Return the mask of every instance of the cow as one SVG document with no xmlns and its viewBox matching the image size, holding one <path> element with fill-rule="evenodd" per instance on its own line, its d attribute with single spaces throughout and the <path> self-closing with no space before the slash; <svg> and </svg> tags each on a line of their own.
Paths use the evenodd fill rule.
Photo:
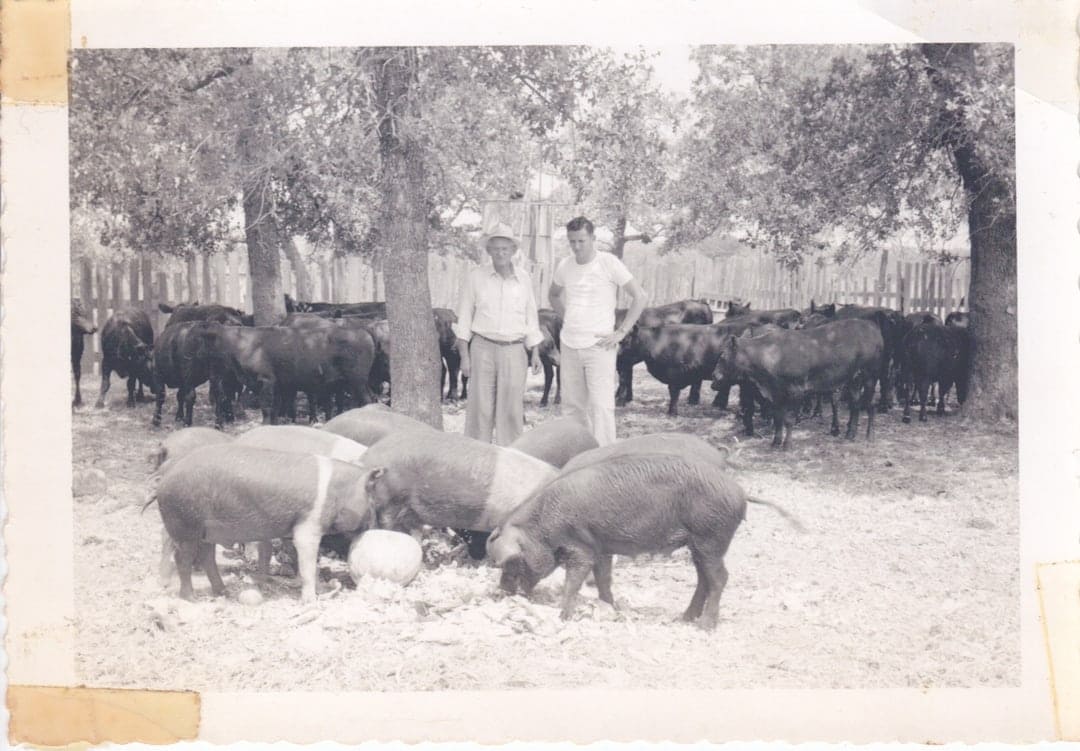
<svg viewBox="0 0 1080 751">
<path fill-rule="evenodd" d="M 788 329 L 797 327 L 803 316 L 801 312 L 792 308 L 751 311 L 751 303 L 739 304 L 731 301 L 725 315 L 725 320 L 737 319 L 756 325 L 772 324 Z"/>
<path fill-rule="evenodd" d="M 81 372 L 81 361 L 84 350 L 84 336 L 93 334 L 97 330 L 88 314 L 83 309 L 79 301 L 71 299 L 71 362 L 75 383 L 75 395 L 72 403 L 73 407 L 82 406 L 82 401 L 80 388 Z"/>
<path fill-rule="evenodd" d="M 258 383 L 264 423 L 275 424 L 284 415 L 295 417 L 295 393 L 300 390 L 308 394 L 309 405 L 322 405 L 330 419 L 329 397 L 336 396 L 339 412 L 343 406 L 345 389 L 362 406 L 372 400 L 367 385 L 374 354 L 374 343 L 370 334 L 362 328 L 333 326 L 305 329 L 283 326 L 257 327 L 237 327 L 208 322 L 202 324 L 203 341 L 214 365 L 213 376 L 218 383 L 225 384 L 230 377 L 242 382 Z M 219 425 L 228 413 L 228 405 L 220 404 L 217 413 Z M 317 408 L 309 406 L 309 416 L 314 421 Z M 219 387 L 218 398 L 224 402 L 226 393 Z"/>
<path fill-rule="evenodd" d="M 902 419 L 904 423 L 910 423 L 911 394 L 913 389 L 917 392 L 920 403 L 919 421 L 925 421 L 928 390 L 932 382 L 938 384 L 937 415 L 945 414 L 945 399 L 950 388 L 955 382 L 958 402 L 963 406 L 968 394 L 971 345 L 970 331 L 956 326 L 947 326 L 935 321 L 928 321 L 918 325 L 905 337 L 902 348 L 901 396 L 904 408 Z"/>
<path fill-rule="evenodd" d="M 353 315 L 371 318 L 387 318 L 386 302 L 335 303 L 295 301 L 286 293 L 285 298 L 286 313 L 307 312 L 312 312 L 324 315 L 328 317 L 339 317 L 343 315 Z"/>
<path fill-rule="evenodd" d="M 435 322 L 439 343 L 442 365 L 440 383 L 440 390 L 448 401 L 458 400 L 457 388 L 460 371 L 460 354 L 457 348 L 457 338 L 451 325 L 457 322 L 457 315 L 453 310 L 442 308 L 433 308 Z M 467 399 L 467 377 L 461 375 L 461 399 Z M 449 386 L 443 391 L 447 384 L 447 376 L 449 376 Z"/>
<path fill-rule="evenodd" d="M 200 305 L 198 301 L 191 303 L 184 303 L 172 306 L 160 302 L 158 308 L 162 313 L 171 314 L 165 326 L 194 321 L 213 321 L 229 325 L 235 325 L 254 326 L 254 315 L 246 314 L 233 307 L 217 304 L 210 304 Z"/>
<path fill-rule="evenodd" d="M 561 401 L 560 337 L 561 335 L 562 319 L 556 311 L 549 309 L 540 309 L 538 313 L 539 327 L 544 339 L 539 345 L 539 356 L 544 372 L 544 390 L 539 404 L 542 408 L 548 404 L 550 391 L 553 379 L 556 385 L 556 391 L 553 402 L 558 405 Z"/>
<path fill-rule="evenodd" d="M 967 312 L 959 311 L 955 311 L 948 314 L 943 325 L 960 328 L 968 328 L 969 322 L 969 315 Z"/>
<path fill-rule="evenodd" d="M 839 320 L 859 319 L 872 321 L 878 325 L 884 344 L 884 348 L 877 381 L 880 386 L 880 394 L 878 411 L 883 413 L 888 411 L 891 405 L 891 391 L 890 384 L 895 383 L 892 374 L 899 366 L 899 355 L 904 332 L 904 316 L 897 311 L 888 308 L 853 305 L 841 305 L 836 307 L 834 319 Z"/>
<path fill-rule="evenodd" d="M 714 378 L 717 360 L 727 339 L 741 334 L 754 327 L 743 321 L 724 321 L 713 324 L 670 324 L 652 327 L 639 327 L 636 336 L 636 344 L 650 374 L 669 388 L 668 416 L 677 416 L 677 402 L 679 394 L 683 388 L 700 384 L 702 380 Z M 757 395 L 753 385 L 740 377 L 714 379 L 714 389 L 717 393 L 716 405 L 722 398 L 725 409 L 730 386 L 740 385 L 740 405 L 743 409 L 743 419 L 748 431 L 752 430 L 753 402 Z"/>
<path fill-rule="evenodd" d="M 210 379 L 210 357 L 202 338 L 205 321 L 190 321 L 166 325 L 158 338 L 153 351 L 155 404 L 155 410 L 152 422 L 154 426 L 160 426 L 162 409 L 166 395 L 166 387 L 177 388 L 177 406 L 176 420 L 188 426 L 192 424 L 196 388 Z M 217 403 L 216 386 L 211 386 L 211 402 Z"/>
<path fill-rule="evenodd" d="M 668 324 L 713 324 L 713 312 L 709 305 L 703 301 L 688 299 L 655 307 L 645 308 L 634 327 L 620 343 L 616 363 L 618 378 L 618 385 L 616 393 L 616 406 L 623 406 L 633 400 L 632 382 L 634 365 L 643 360 L 643 350 L 636 338 L 638 327 L 650 328 Z M 691 385 L 688 404 L 698 404 L 700 400 L 700 382 Z M 621 325 L 625 312 L 617 311 L 617 325 Z"/>
<path fill-rule="evenodd" d="M 136 403 L 136 382 L 138 382 L 139 400 L 143 398 L 142 390 L 145 383 L 154 389 L 153 362 L 154 333 L 148 314 L 140 308 L 126 307 L 116 311 L 107 321 L 101 332 L 102 356 L 102 367 L 100 391 L 96 406 L 100 408 L 105 406 L 105 399 L 110 387 L 110 375 L 114 370 L 120 378 L 127 378 L 127 407 L 134 407 Z"/>
<path fill-rule="evenodd" d="M 774 436 L 773 447 L 789 448 L 793 414 L 808 394 L 831 393 L 838 389 L 847 390 L 850 412 L 846 438 L 855 439 L 860 407 L 866 409 L 868 417 L 867 439 L 872 440 L 874 414 L 871 407 L 874 386 L 880 370 L 885 345 L 880 330 L 874 322 L 862 320 L 840 320 L 811 329 L 773 331 L 757 337 L 728 337 L 717 362 L 716 376 L 730 376 L 734 373 L 750 379 L 773 405 Z M 839 427 L 834 402 L 832 434 L 839 434 Z"/>
</svg>

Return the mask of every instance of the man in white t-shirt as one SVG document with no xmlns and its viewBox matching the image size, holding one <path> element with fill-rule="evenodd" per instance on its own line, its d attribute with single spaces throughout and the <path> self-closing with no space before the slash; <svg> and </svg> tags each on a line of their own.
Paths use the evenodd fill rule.
<svg viewBox="0 0 1080 751">
<path fill-rule="evenodd" d="M 647 302 L 647 295 L 620 259 L 609 253 L 597 252 L 594 246 L 594 225 L 588 218 L 578 217 L 567 223 L 567 238 L 575 256 L 562 260 L 555 269 L 549 294 L 553 307 L 563 318 L 560 340 L 560 374 L 562 386 L 562 405 L 567 414 L 576 418 L 589 429 L 601 447 L 615 441 L 615 419 L 616 361 L 618 343 L 631 331 Z M 615 329 L 616 294 L 621 287 L 631 298 L 631 305 L 620 327 Z"/>
</svg>

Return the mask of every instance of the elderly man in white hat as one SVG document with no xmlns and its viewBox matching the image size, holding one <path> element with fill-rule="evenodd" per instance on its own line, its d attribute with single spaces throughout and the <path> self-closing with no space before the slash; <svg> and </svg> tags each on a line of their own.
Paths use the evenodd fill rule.
<svg viewBox="0 0 1080 751">
<path fill-rule="evenodd" d="M 465 434 L 479 440 L 498 444 L 509 445 L 522 434 L 524 426 L 523 400 L 528 368 L 527 358 L 531 358 L 532 373 L 538 373 L 541 365 L 537 346 L 544 340 L 539 328 L 537 308 L 529 274 L 513 264 L 517 243 L 510 228 L 501 222 L 487 234 L 484 244 L 492 266 L 482 265 L 470 273 L 462 290 L 456 311 L 458 320 L 453 326 L 461 359 L 461 374 L 469 378 L 469 396 L 467 404 Z"/>
</svg>

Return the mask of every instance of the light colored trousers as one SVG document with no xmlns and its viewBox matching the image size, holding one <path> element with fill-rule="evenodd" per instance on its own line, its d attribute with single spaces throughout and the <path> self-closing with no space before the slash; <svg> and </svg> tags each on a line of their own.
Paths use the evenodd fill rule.
<svg viewBox="0 0 1080 751">
<path fill-rule="evenodd" d="M 469 346 L 471 368 L 466 413 L 465 435 L 478 440 L 491 443 L 493 431 L 496 445 L 507 446 L 522 435 L 524 427 L 524 414 L 523 401 L 527 375 L 527 355 L 523 343 L 500 345 L 474 335 Z"/>
<path fill-rule="evenodd" d="M 615 416 L 616 363 L 617 348 L 603 349 L 596 346 L 583 349 L 576 349 L 563 345 L 560 349 L 560 375 L 562 383 L 562 405 L 563 413 L 578 420 L 590 431 L 601 447 L 616 441 Z"/>
</svg>

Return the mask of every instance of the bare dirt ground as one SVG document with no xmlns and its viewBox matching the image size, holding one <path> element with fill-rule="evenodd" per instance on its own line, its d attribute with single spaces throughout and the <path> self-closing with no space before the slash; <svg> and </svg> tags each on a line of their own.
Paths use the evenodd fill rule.
<svg viewBox="0 0 1080 751">
<path fill-rule="evenodd" d="M 196 604 L 178 600 L 176 579 L 167 591 L 158 581 L 161 521 L 154 507 L 140 515 L 151 467 L 149 457 L 172 426 L 173 395 L 166 404 L 166 428 L 151 429 L 152 404 L 124 407 L 124 386 L 115 383 L 107 409 L 82 408 L 73 415 L 75 490 L 84 492 L 94 469 L 104 472 L 107 488 L 76 497 L 74 549 L 78 676 L 86 685 L 211 690 L 405 690 L 602 687 L 621 688 L 771 688 L 954 687 L 1017 685 L 1020 665 L 1016 432 L 963 426 L 954 415 L 903 426 L 897 409 L 878 419 L 875 443 L 832 438 L 820 418 L 798 424 L 788 453 L 771 449 L 768 437 L 740 439 L 734 418 L 705 406 L 682 406 L 680 418 L 666 417 L 667 391 L 638 367 L 635 402 L 617 412 L 619 437 L 662 431 L 686 431 L 736 449 L 731 461 L 739 482 L 754 495 L 783 505 L 808 527 L 800 534 L 768 507 L 751 506 L 726 558 L 731 577 L 721 600 L 720 625 L 710 634 L 676 621 L 694 591 L 694 570 L 684 549 L 669 557 L 618 558 L 613 576 L 618 612 L 597 600 L 595 588 L 583 587 L 575 620 L 560 622 L 557 603 L 563 575 L 559 570 L 538 587 L 532 600 L 500 594 L 496 567 L 470 564 L 442 538 L 428 544 L 450 562 L 425 568 L 407 588 L 371 580 L 352 582 L 342 561 L 321 558 L 324 594 L 315 605 L 302 605 L 289 579 L 275 578 L 260 587 L 266 599 L 258 606 L 242 605 L 236 596 L 252 584 L 253 563 L 218 551 L 229 594 L 213 600 L 206 577 L 195 573 Z M 558 407 L 539 409 L 540 378 L 530 376 L 526 418 L 532 425 L 558 414 Z M 445 405 L 445 429 L 462 430 L 464 406 Z M 203 387 L 194 424 L 210 424 Z M 91 405 L 98 386 L 93 377 L 82 380 Z M 229 429 L 237 433 L 256 424 L 254 411 L 247 423 Z"/>
</svg>

